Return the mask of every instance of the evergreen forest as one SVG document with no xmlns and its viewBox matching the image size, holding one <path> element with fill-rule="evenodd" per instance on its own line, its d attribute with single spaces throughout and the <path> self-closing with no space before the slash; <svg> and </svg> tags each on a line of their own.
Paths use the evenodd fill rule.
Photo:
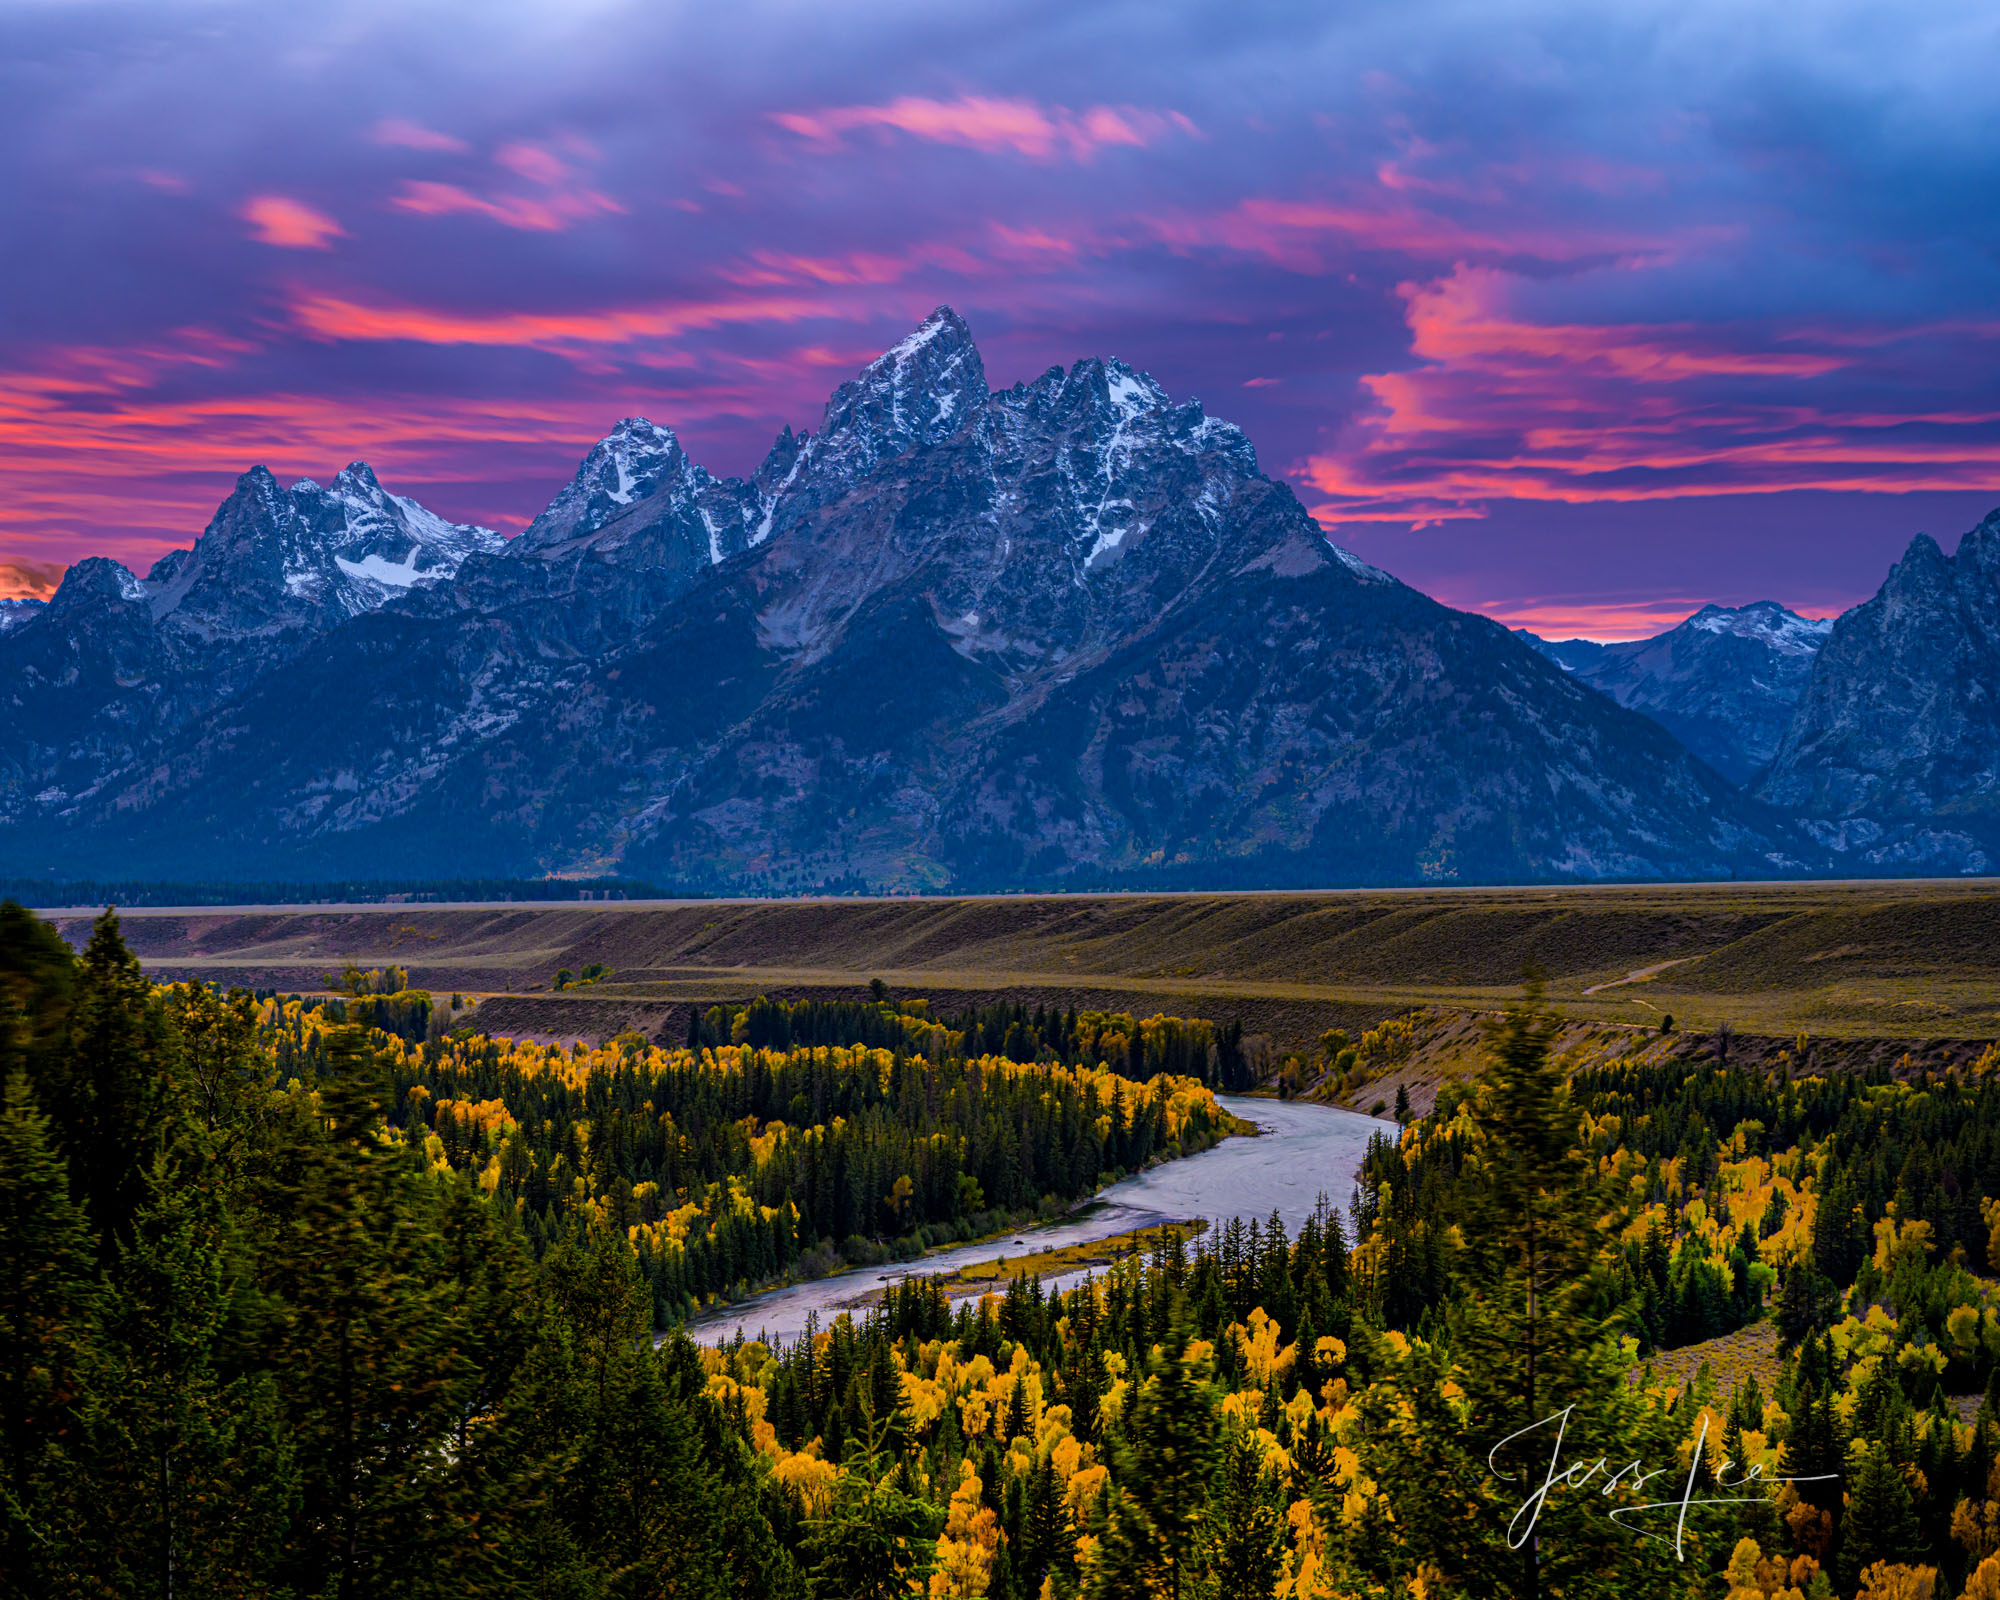
<svg viewBox="0 0 2000 1600">
<path fill-rule="evenodd" d="M 2000 1600 L 2000 1051 L 1950 1076 L 1817 1074 L 1808 1044 L 1770 1069 L 1555 1049 L 1555 1025 L 1531 996 L 1491 1028 L 1482 1070 L 1447 1087 L 1294 1234 L 1274 1217 L 1161 1240 L 1081 1284 L 950 1300 L 941 1281 L 912 1275 L 873 1308 L 785 1342 L 697 1343 L 684 1319 L 765 1284 L 919 1252 L 1060 1211 L 1111 1179 L 1238 1132 L 1213 1091 L 1244 1086 L 1241 1031 L 1191 1019 L 1001 1007 L 946 1018 L 915 1001 L 715 1006 L 671 1049 L 635 1036 L 569 1049 L 480 1036 L 427 993 L 377 981 L 319 1001 L 149 982 L 107 912 L 79 955 L 29 912 L 5 903 L 0 920 L 0 1591 L 10 1596 L 543 1597 L 1169 1597 L 1173 1600 L 1671 1596 L 1740 1600 Z M 1727 1353 L 1755 1335 L 1776 1350 L 1765 1370 Z"/>
</svg>

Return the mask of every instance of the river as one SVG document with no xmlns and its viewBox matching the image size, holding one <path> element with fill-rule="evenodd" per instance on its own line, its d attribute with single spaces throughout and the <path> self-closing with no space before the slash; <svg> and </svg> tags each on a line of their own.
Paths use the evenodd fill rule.
<svg viewBox="0 0 2000 1600">
<path fill-rule="evenodd" d="M 1163 1221 L 1202 1218 L 1218 1224 L 1232 1217 L 1266 1219 L 1275 1210 L 1295 1236 L 1323 1192 L 1344 1211 L 1369 1140 L 1377 1133 L 1396 1134 L 1395 1123 L 1309 1102 L 1218 1095 L 1222 1107 L 1261 1128 L 1258 1137 L 1233 1137 L 1200 1154 L 1162 1164 L 1104 1190 L 1077 1212 L 1058 1222 L 1015 1231 L 999 1239 L 932 1252 L 921 1260 L 859 1269 L 777 1290 L 691 1319 L 689 1332 L 710 1343 L 741 1332 L 768 1339 L 797 1337 L 814 1314 L 822 1325 L 842 1311 L 863 1307 L 889 1282 L 991 1260 L 1100 1240 Z M 1044 1283 L 1066 1286 L 1086 1275 L 1077 1271 Z"/>
</svg>

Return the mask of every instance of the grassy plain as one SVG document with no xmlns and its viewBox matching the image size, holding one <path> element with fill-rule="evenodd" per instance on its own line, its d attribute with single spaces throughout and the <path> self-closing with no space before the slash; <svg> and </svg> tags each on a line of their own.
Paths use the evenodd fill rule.
<svg viewBox="0 0 2000 1600">
<path fill-rule="evenodd" d="M 859 995 L 872 977 L 946 1007 L 995 999 L 1241 1018 L 1285 1047 L 1305 1043 L 1329 1026 L 1356 1030 L 1415 1006 L 1485 1012 L 1515 996 L 1530 964 L 1545 973 L 1551 1001 L 1579 1023 L 1652 1027 L 1669 1011 L 1684 1031 L 1856 1041 L 2000 1038 L 2000 882 L 1932 881 L 1509 888 L 1207 895 L 1035 896 L 981 898 L 139 910 L 126 913 L 127 937 L 156 973 L 309 990 L 344 962 L 408 968 L 413 983 L 482 997 L 481 1024 L 502 1031 L 593 1038 L 631 1025 L 662 1032 L 690 1005 L 755 995 Z M 552 993 L 554 973 L 596 961 L 612 968 L 610 979 L 581 992 Z M 87 917 L 49 912 L 76 938 Z"/>
</svg>

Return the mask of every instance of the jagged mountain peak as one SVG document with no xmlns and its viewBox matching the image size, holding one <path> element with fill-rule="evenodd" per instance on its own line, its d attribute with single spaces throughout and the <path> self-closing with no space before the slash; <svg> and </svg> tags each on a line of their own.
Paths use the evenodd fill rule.
<svg viewBox="0 0 2000 1600">
<path fill-rule="evenodd" d="M 700 488 L 709 481 L 707 473 L 690 461 L 673 431 L 642 416 L 627 416 L 585 453 L 572 478 L 513 544 L 515 555 L 541 554 L 585 540 L 633 506 L 666 489 Z"/>
<path fill-rule="evenodd" d="M 138 602 L 146 598 L 146 585 L 121 563 L 107 557 L 86 557 L 72 564 L 67 570 L 48 606 L 50 613 L 61 614 L 96 601 Z"/>
<path fill-rule="evenodd" d="M 284 488 L 263 464 L 242 473 L 192 548 L 172 552 L 154 565 L 142 590 L 155 618 L 203 643 L 268 635 L 301 628 L 312 631 L 380 606 L 408 590 L 449 578 L 470 553 L 502 549 L 501 535 L 482 527 L 451 523 L 410 498 L 389 492 L 366 461 L 351 461 L 328 486 L 305 477 Z"/>
<path fill-rule="evenodd" d="M 851 470 L 865 470 L 876 461 L 921 442 L 935 442 L 955 432 L 988 396 L 984 365 L 967 323 L 948 306 L 940 306 L 908 335 L 877 358 L 855 378 L 840 386 L 828 401 L 821 428 L 813 439 L 821 454 L 844 453 Z"/>
<path fill-rule="evenodd" d="M 957 361 L 968 351 L 976 361 L 978 353 L 969 325 L 950 305 L 939 305 L 903 339 L 880 355 L 865 371 L 872 373 L 892 368 L 900 369 L 925 353 L 947 364 Z"/>
<path fill-rule="evenodd" d="M 1928 533 L 1918 533 L 1910 540 L 1901 559 L 1891 567 L 1884 587 L 1891 589 L 1914 582 L 1929 581 L 1950 571 L 1951 558 L 1946 556 L 1937 540 Z"/>
<path fill-rule="evenodd" d="M 1733 607 L 1710 603 L 1655 637 L 1607 644 L 1579 639 L 1552 643 L 1516 629 L 1525 641 L 1574 676 L 1624 706 L 1653 718 L 1733 783 L 1748 784 L 1772 760 L 1808 680 L 1814 660 L 1833 628 L 1832 621 L 1802 617 L 1776 601 L 1763 600 Z"/>
<path fill-rule="evenodd" d="M 1873 870 L 1989 871 L 2000 856 L 2000 703 L 1991 690 L 2000 674 L 2000 511 L 1968 531 L 1951 557 L 1926 533 L 1914 537 L 1875 595 L 1839 618 L 1814 666 L 1810 684 L 1759 793 L 1768 802 L 1804 813 L 1817 837 Z"/>
<path fill-rule="evenodd" d="M 787 425 L 747 487 L 752 501 L 746 509 L 747 544 L 760 545 L 778 529 L 839 498 L 881 462 L 899 457 L 918 446 L 939 444 L 957 434 L 987 402 L 989 393 L 983 362 L 968 325 L 950 306 L 940 306 L 904 337 L 830 395 L 816 433 L 794 436 Z"/>
<path fill-rule="evenodd" d="M 1094 390 L 1101 386 L 1105 401 L 1122 414 L 1133 416 L 1173 403 L 1164 388 L 1148 374 L 1141 372 L 1114 358 L 1093 358 L 1080 360 L 1071 370 L 1069 379 L 1090 384 Z"/>
</svg>

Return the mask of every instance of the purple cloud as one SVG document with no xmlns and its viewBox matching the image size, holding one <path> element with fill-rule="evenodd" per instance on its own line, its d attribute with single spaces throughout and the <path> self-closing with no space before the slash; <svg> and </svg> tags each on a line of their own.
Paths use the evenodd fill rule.
<svg viewBox="0 0 2000 1600">
<path fill-rule="evenodd" d="M 46 566 L 101 552 L 139 564 L 193 535 L 245 465 L 323 475 L 357 454 L 453 518 L 520 527 L 610 421 L 639 411 L 668 422 L 719 472 L 752 465 L 781 424 L 811 425 L 832 386 L 942 300 L 969 316 L 997 383 L 1085 354 L 1117 354 L 1240 423 L 1342 543 L 1458 604 L 1608 633 L 1642 631 L 1659 608 L 1768 596 L 1824 611 L 1864 596 L 1918 526 L 1950 540 L 2000 497 L 2000 382 L 1993 357 L 2000 274 L 1995 17 L 1970 3 L 1892 18 L 1865 6 L 1426 4 L 1329 12 L 1217 5 L 984 3 L 932 13 L 819 14 L 759 3 L 695 14 L 624 3 L 534 10 L 495 30 L 470 8 L 244 10 L 220 33 L 193 4 L 120 2 L 7 13 L 0 202 L 14 221 L 0 252 L 0 559 Z"/>
</svg>

